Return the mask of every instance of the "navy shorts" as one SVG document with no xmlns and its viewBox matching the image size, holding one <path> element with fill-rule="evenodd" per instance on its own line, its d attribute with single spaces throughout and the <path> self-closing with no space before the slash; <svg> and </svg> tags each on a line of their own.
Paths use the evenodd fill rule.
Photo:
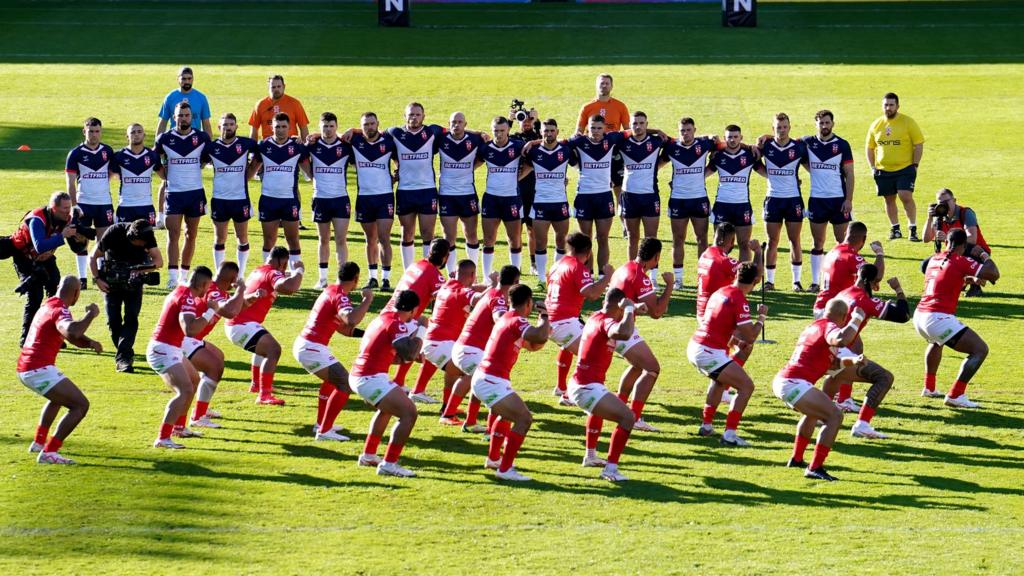
<svg viewBox="0 0 1024 576">
<path fill-rule="evenodd" d="M 140 219 L 146 220 L 151 225 L 156 225 L 156 215 L 155 208 L 151 205 L 146 206 L 119 206 L 116 211 L 116 218 L 117 222 L 131 222 Z"/>
<path fill-rule="evenodd" d="M 624 179 L 624 161 L 620 152 L 614 152 L 612 157 L 611 168 L 611 178 L 613 186 L 621 187 Z"/>
<path fill-rule="evenodd" d="M 82 211 L 76 223 L 87 227 L 96 228 L 103 228 L 111 226 L 114 222 L 114 209 L 112 204 L 100 205 L 78 204 Z"/>
<path fill-rule="evenodd" d="M 573 205 L 574 211 L 574 217 L 579 220 L 602 220 L 614 217 L 614 199 L 611 191 L 597 193 L 577 193 L 574 199 Z"/>
<path fill-rule="evenodd" d="M 622 217 L 629 219 L 660 216 L 660 198 L 657 193 L 641 194 L 637 194 L 624 191 L 620 197 L 620 213 Z"/>
<path fill-rule="evenodd" d="M 552 222 L 560 222 L 568 219 L 570 215 L 568 202 L 555 202 L 553 203 L 534 203 L 531 209 L 530 218 L 534 220 L 540 220 Z"/>
<path fill-rule="evenodd" d="M 751 204 L 749 202 L 745 203 L 733 203 L 715 202 L 712 211 L 712 223 L 717 224 L 723 222 L 727 222 L 737 227 L 753 225 L 755 221 Z"/>
<path fill-rule="evenodd" d="M 470 217 L 479 214 L 480 208 L 478 199 L 475 194 L 466 194 L 464 195 L 441 195 L 438 197 L 439 203 L 439 212 L 442 217 Z"/>
<path fill-rule="evenodd" d="M 356 221 L 362 223 L 369 223 L 384 219 L 393 219 L 395 214 L 395 209 L 394 196 L 389 193 L 384 194 L 377 194 L 366 196 L 357 196 L 356 201 Z"/>
<path fill-rule="evenodd" d="M 843 224 L 851 221 L 853 216 L 848 212 L 842 212 L 843 197 L 833 198 L 821 198 L 809 197 L 806 211 L 808 220 L 813 223 L 820 223 Z"/>
<path fill-rule="evenodd" d="M 299 204 L 297 199 L 293 198 L 277 198 L 266 196 L 261 196 L 259 200 L 258 211 L 259 209 L 259 221 L 264 222 L 272 222 L 276 221 L 289 222 L 294 222 L 299 220 Z"/>
<path fill-rule="evenodd" d="M 251 202 L 247 199 L 225 199 L 213 198 L 211 201 L 211 217 L 214 222 L 225 222 L 229 221 L 240 222 L 247 222 L 251 217 Z"/>
<path fill-rule="evenodd" d="M 793 222 L 799 222 L 803 220 L 804 214 L 804 203 L 802 197 L 793 197 L 789 198 L 765 198 L 763 209 L 763 217 L 765 221 L 770 223 Z"/>
<path fill-rule="evenodd" d="M 483 218 L 499 219 L 505 222 L 523 218 L 522 202 L 519 196 L 497 196 L 485 193 L 483 196 L 481 206 L 481 214 Z"/>
<path fill-rule="evenodd" d="M 399 216 L 411 214 L 437 214 L 437 191 L 433 188 L 426 188 L 428 189 L 406 190 L 399 189 L 396 194 L 396 212 Z"/>
<path fill-rule="evenodd" d="M 193 218 L 205 215 L 206 211 L 206 201 L 205 192 L 202 188 L 197 190 L 177 192 L 167 192 L 165 198 L 165 213 L 168 215 L 182 215 L 188 218 Z"/>
<path fill-rule="evenodd" d="M 334 198 L 314 198 L 312 201 L 313 221 L 317 223 L 326 223 L 330 222 L 334 219 L 349 219 L 351 216 L 351 203 L 348 195 Z"/>
<path fill-rule="evenodd" d="M 900 190 L 906 190 L 913 191 L 916 181 L 917 171 L 913 164 L 902 169 L 895 171 L 890 171 L 874 170 L 874 178 L 878 196 L 888 196 L 895 195 Z"/>
<path fill-rule="evenodd" d="M 669 198 L 669 216 L 673 219 L 707 219 L 710 214 L 710 200 L 706 197 L 701 198 Z"/>
</svg>

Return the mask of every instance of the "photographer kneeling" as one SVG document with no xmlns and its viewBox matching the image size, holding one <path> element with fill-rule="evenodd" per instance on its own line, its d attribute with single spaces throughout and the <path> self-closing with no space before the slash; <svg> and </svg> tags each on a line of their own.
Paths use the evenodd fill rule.
<svg viewBox="0 0 1024 576">
<path fill-rule="evenodd" d="M 115 359 L 117 371 L 130 373 L 134 371 L 134 345 L 138 329 L 138 319 L 143 299 L 143 285 L 159 285 L 159 273 L 153 270 L 161 269 L 163 262 L 152 227 L 144 218 L 130 222 L 122 222 L 110 226 L 99 240 L 90 256 L 90 267 L 96 287 L 104 294 L 108 324 L 112 340 L 117 349 Z"/>
<path fill-rule="evenodd" d="M 968 207 L 957 204 L 955 196 L 951 190 L 944 188 L 936 193 L 936 203 L 930 205 L 928 211 L 928 221 L 924 233 L 924 242 L 934 241 L 936 245 L 936 251 L 940 251 L 950 231 L 958 228 L 964 230 L 967 235 L 967 244 L 963 255 L 982 263 L 990 257 L 991 251 L 982 234 L 975 211 Z M 969 297 L 980 296 L 982 292 L 981 286 L 971 283 L 965 295 Z"/>
</svg>

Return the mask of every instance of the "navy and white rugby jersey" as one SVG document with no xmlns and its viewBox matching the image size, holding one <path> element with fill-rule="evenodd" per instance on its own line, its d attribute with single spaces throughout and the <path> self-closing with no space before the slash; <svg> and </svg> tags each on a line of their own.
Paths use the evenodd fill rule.
<svg viewBox="0 0 1024 576">
<path fill-rule="evenodd" d="M 531 164 L 536 178 L 535 189 L 535 203 L 554 203 L 567 201 L 566 186 L 566 179 L 568 166 L 577 164 L 572 150 L 567 144 L 557 143 L 554 149 L 548 149 L 542 144 L 532 147 L 526 157 Z"/>
<path fill-rule="evenodd" d="M 381 134 L 379 138 L 373 142 L 368 142 L 363 134 L 354 134 L 351 140 L 351 144 L 357 179 L 357 196 L 364 196 L 386 194 L 393 194 L 391 170 L 391 160 L 395 152 L 395 145 L 393 139 L 385 134 Z"/>
<path fill-rule="evenodd" d="M 321 138 L 317 143 L 309 147 L 310 158 L 313 177 L 313 198 L 332 198 L 347 197 L 347 166 L 352 160 L 352 150 L 350 145 L 337 138 L 334 143 L 328 144 Z"/>
<path fill-rule="evenodd" d="M 258 145 L 255 140 L 245 137 L 235 137 L 232 141 L 226 142 L 219 138 L 213 141 L 209 148 L 209 158 L 214 170 L 213 183 L 213 198 L 227 200 L 243 200 L 248 199 L 248 191 L 246 173 L 248 161 L 248 155 L 258 153 Z"/>
<path fill-rule="evenodd" d="M 400 127 L 389 128 L 387 132 L 394 140 L 398 162 L 399 190 L 415 190 L 435 188 L 435 177 L 433 163 L 433 158 L 441 139 L 445 132 L 444 128 L 438 125 L 424 125 L 420 130 L 413 132 Z"/>
<path fill-rule="evenodd" d="M 167 168 L 166 176 L 168 193 L 181 192 L 203 189 L 202 174 L 202 166 L 208 159 L 208 146 L 211 140 L 206 133 L 189 128 L 189 132 L 183 134 L 175 130 L 163 133 L 157 137 L 155 144 L 155 150 L 164 159 L 164 163 Z"/>
<path fill-rule="evenodd" d="M 438 152 L 440 169 L 439 186 L 439 195 L 451 196 L 476 194 L 474 178 L 475 163 L 477 159 L 477 153 L 484 144 L 480 136 L 464 132 L 462 139 L 456 139 L 448 132 L 441 140 Z"/>
<path fill-rule="evenodd" d="M 773 140 L 766 141 L 762 157 L 764 164 L 767 181 L 767 197 L 774 198 L 801 198 L 800 185 L 798 171 L 800 164 L 807 159 L 807 151 L 806 146 L 802 141 L 791 139 L 785 146 L 781 146 Z"/>
<path fill-rule="evenodd" d="M 643 140 L 636 140 L 634 136 L 627 138 L 618 147 L 623 159 L 624 165 L 623 191 L 635 194 L 657 194 L 657 160 L 663 143 L 660 138 L 648 133 Z"/>
<path fill-rule="evenodd" d="M 93 205 L 104 205 L 113 204 L 110 192 L 110 173 L 117 173 L 118 167 L 116 163 L 112 164 L 114 157 L 114 152 L 110 146 L 101 143 L 94 149 L 90 149 L 83 143 L 70 150 L 66 160 L 66 172 L 77 175 L 77 201 L 82 204 Z"/>
<path fill-rule="evenodd" d="M 697 137 L 688 145 L 684 145 L 680 139 L 675 139 L 667 143 L 663 149 L 661 158 L 670 162 L 672 169 L 671 189 L 670 198 L 679 199 L 698 199 L 707 197 L 705 170 L 709 155 L 717 149 L 714 140 L 704 137 Z"/>
<path fill-rule="evenodd" d="M 617 146 L 621 144 L 625 138 L 622 132 L 607 132 L 600 141 L 595 143 L 586 135 L 576 135 L 567 142 L 573 149 L 576 155 L 579 178 L 577 186 L 577 194 L 592 194 L 608 192 L 612 190 L 611 174 L 611 162 Z"/>
<path fill-rule="evenodd" d="M 487 171 L 485 192 L 493 196 L 514 197 L 518 195 L 518 175 L 522 149 L 525 144 L 521 139 L 510 139 L 504 146 L 499 146 L 493 141 L 481 147 L 478 153 L 478 158 L 484 161 Z"/>
<path fill-rule="evenodd" d="M 811 183 L 810 188 L 810 197 L 824 198 L 832 198 L 845 197 L 845 176 L 842 170 L 844 164 L 854 162 L 849 142 L 833 134 L 832 138 L 826 141 L 821 141 L 816 135 L 804 137 L 803 141 L 807 146 L 809 171 Z"/>
<path fill-rule="evenodd" d="M 716 151 L 711 160 L 712 166 L 716 169 L 719 179 L 718 188 L 716 194 L 716 202 L 731 203 L 749 203 L 750 199 L 749 188 L 751 173 L 757 164 L 752 153 L 747 148 L 740 148 L 736 153 L 730 153 L 724 149 Z"/>
<path fill-rule="evenodd" d="M 139 154 L 133 154 L 128 146 L 115 153 L 115 161 L 119 168 L 120 174 L 119 206 L 132 207 L 153 205 L 152 190 L 153 171 L 160 167 L 160 157 L 155 151 L 145 146 Z"/>
<path fill-rule="evenodd" d="M 259 157 L 263 165 L 263 172 L 261 190 L 261 196 L 283 199 L 291 199 L 296 197 L 298 192 L 299 163 L 308 158 L 308 150 L 294 137 L 290 137 L 282 144 L 277 144 L 271 136 L 259 143 L 258 151 Z"/>
</svg>

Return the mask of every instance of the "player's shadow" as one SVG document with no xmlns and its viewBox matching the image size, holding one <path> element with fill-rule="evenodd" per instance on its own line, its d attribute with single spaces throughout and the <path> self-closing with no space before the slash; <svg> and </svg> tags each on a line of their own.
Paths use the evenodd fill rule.
<svg viewBox="0 0 1024 576">
<path fill-rule="evenodd" d="M 974 495 L 981 494 L 997 494 L 1015 496 L 1024 496 L 1024 489 L 1018 488 L 1010 488 L 983 486 L 978 483 L 963 479 L 923 475 L 914 475 L 909 477 L 920 486 L 933 489 Z"/>
</svg>

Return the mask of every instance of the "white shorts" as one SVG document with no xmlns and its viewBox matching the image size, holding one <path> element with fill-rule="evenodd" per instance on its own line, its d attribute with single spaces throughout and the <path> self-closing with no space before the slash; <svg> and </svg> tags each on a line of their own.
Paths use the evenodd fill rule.
<svg viewBox="0 0 1024 576">
<path fill-rule="evenodd" d="M 265 328 L 259 323 L 255 322 L 247 322 L 245 323 L 232 325 L 225 323 L 224 327 L 225 333 L 228 338 L 234 345 L 253 353 L 256 343 L 251 341 L 253 337 L 262 332 L 267 332 Z"/>
<path fill-rule="evenodd" d="M 190 359 L 193 355 L 196 352 L 205 346 L 205 341 L 186 336 L 183 340 L 181 348 L 184 357 Z"/>
<path fill-rule="evenodd" d="M 635 327 L 631 336 L 626 340 L 614 340 L 616 354 L 624 358 L 626 353 L 633 347 L 639 343 L 643 342 L 643 338 L 639 334 Z"/>
<path fill-rule="evenodd" d="M 23 372 L 17 372 L 18 379 L 28 388 L 40 395 L 44 395 L 60 382 L 67 377 L 54 365 L 49 365 L 43 367 Z"/>
<path fill-rule="evenodd" d="M 584 326 L 582 322 L 577 318 L 568 318 L 552 323 L 549 339 L 559 346 L 562 350 L 570 346 L 581 337 Z"/>
<path fill-rule="evenodd" d="M 812 310 L 813 318 L 814 320 L 818 320 L 824 317 L 825 313 L 825 308 L 815 308 Z"/>
<path fill-rule="evenodd" d="M 709 377 L 713 374 L 717 374 L 723 367 L 732 361 L 726 350 L 706 347 L 691 340 L 687 347 L 687 357 L 690 363 L 694 365 L 702 374 Z"/>
<path fill-rule="evenodd" d="M 146 350 L 146 355 L 147 361 L 153 370 L 158 374 L 163 375 L 174 366 L 182 363 L 184 358 L 182 348 L 153 340 L 150 340 Z"/>
<path fill-rule="evenodd" d="M 787 405 L 791 408 L 795 408 L 795 404 L 808 392 L 814 387 L 813 384 L 804 379 L 794 378 L 785 378 L 777 375 L 772 382 L 772 387 L 773 393 Z"/>
<path fill-rule="evenodd" d="M 444 341 L 434 341 L 428 340 L 424 342 L 422 353 L 424 358 L 439 369 L 443 369 L 448 362 L 452 360 L 455 341 L 450 340 Z"/>
<path fill-rule="evenodd" d="M 966 326 L 953 315 L 944 313 L 915 311 L 913 318 L 913 324 L 918 333 L 927 341 L 934 344 L 943 345 L 952 337 L 960 333 Z"/>
<path fill-rule="evenodd" d="M 578 384 L 575 379 L 570 379 L 567 389 L 568 396 L 582 409 L 589 415 L 601 399 L 610 392 L 603 383 L 598 383 Z"/>
<path fill-rule="evenodd" d="M 378 373 L 378 374 L 359 376 L 349 375 L 349 384 L 350 388 L 371 405 L 375 406 L 393 389 L 399 386 L 391 381 L 388 373 Z"/>
<path fill-rule="evenodd" d="M 499 401 L 515 392 L 513 389 L 509 380 L 488 375 L 481 370 L 477 370 L 473 374 L 471 385 L 472 394 L 479 399 L 489 408 Z"/>
<path fill-rule="evenodd" d="M 312 375 L 326 367 L 340 363 L 328 347 L 318 343 L 312 342 L 298 336 L 294 342 L 292 350 L 293 356 L 305 370 Z"/>
<path fill-rule="evenodd" d="M 483 350 L 472 346 L 468 346 L 456 343 L 453 347 L 452 354 L 452 360 L 458 369 L 467 375 L 473 375 L 483 358 Z"/>
</svg>

